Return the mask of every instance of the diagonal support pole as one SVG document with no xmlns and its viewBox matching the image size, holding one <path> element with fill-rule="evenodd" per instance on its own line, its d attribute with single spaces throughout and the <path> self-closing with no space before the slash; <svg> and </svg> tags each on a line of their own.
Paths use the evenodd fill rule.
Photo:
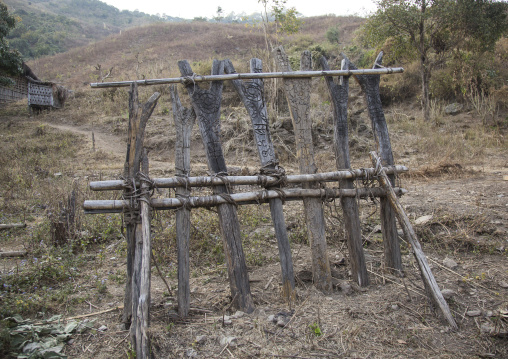
<svg viewBox="0 0 508 359">
<path fill-rule="evenodd" d="M 395 214 L 402 228 L 406 238 L 412 247 L 415 258 L 417 262 L 426 288 L 433 302 L 441 311 L 451 327 L 455 330 L 458 329 L 457 325 L 452 315 L 448 305 L 442 294 L 429 266 L 413 228 L 405 212 L 392 187 L 391 182 L 381 164 L 381 160 L 374 151 L 370 153 L 373 165 L 378 168 L 378 178 L 380 185 L 387 191 L 387 199 Z"/>
</svg>

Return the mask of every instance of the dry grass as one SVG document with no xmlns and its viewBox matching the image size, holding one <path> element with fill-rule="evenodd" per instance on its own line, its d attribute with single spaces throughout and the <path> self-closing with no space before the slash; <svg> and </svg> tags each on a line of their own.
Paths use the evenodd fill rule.
<svg viewBox="0 0 508 359">
<path fill-rule="evenodd" d="M 348 266 L 336 264 L 333 275 L 345 285 L 328 296 L 317 292 L 301 278 L 298 282 L 299 298 L 296 307 L 290 308 L 280 298 L 278 253 L 267 206 L 252 206 L 239 209 L 245 250 L 257 312 L 234 320 L 232 326 L 223 326 L 217 321 L 225 314 L 232 314 L 217 216 L 209 210 L 193 211 L 191 266 L 192 315 L 184 321 L 172 315 L 176 304 L 154 272 L 152 290 L 152 344 L 156 357 L 180 357 L 195 353 L 199 357 L 315 357 L 438 358 L 507 356 L 505 339 L 497 337 L 507 326 L 501 315 L 506 291 L 500 284 L 506 277 L 506 218 L 506 183 L 498 178 L 506 163 L 506 129 L 501 125 L 486 128 L 472 111 L 454 117 L 443 115 L 441 103 L 434 103 L 434 122 L 424 124 L 417 106 L 395 106 L 385 109 L 396 163 L 410 166 L 412 175 L 399 178 L 411 192 L 402 199 L 412 219 L 434 213 L 433 220 L 417 228 L 427 255 L 432 259 L 438 284 L 457 293 L 450 301 L 461 332 L 451 333 L 427 306 L 416 266 L 407 244 L 402 244 L 405 278 L 393 278 L 383 269 L 382 240 L 379 230 L 379 209 L 376 203 L 360 202 L 362 228 L 372 284 L 366 292 L 351 285 Z M 0 182 L 3 187 L 1 209 L 4 220 L 26 219 L 30 225 L 25 233 L 12 232 L 1 234 L 3 250 L 30 243 L 32 252 L 25 268 L 15 261 L 5 260 L 2 273 L 23 273 L 30 282 L 15 284 L 27 294 L 12 291 L 3 294 L 3 315 L 18 313 L 35 316 L 38 311 L 83 314 L 122 303 L 125 278 L 125 250 L 119 215 L 82 216 L 79 231 L 68 249 L 38 244 L 51 238 L 49 209 L 54 212 L 77 184 L 79 200 L 119 198 L 117 193 L 90 193 L 86 187 L 88 180 L 118 178 L 123 168 L 128 115 L 126 89 L 90 90 L 81 83 L 94 80 L 93 65 L 100 61 L 104 67 L 119 66 L 115 80 L 139 77 L 163 77 L 176 75 L 176 59 L 188 54 L 196 71 L 209 72 L 211 57 L 232 56 L 239 71 L 246 71 L 247 56 L 265 54 L 261 34 L 240 26 L 192 23 L 160 25 L 125 32 L 83 50 L 38 61 L 39 71 L 73 83 L 77 90 L 64 109 L 29 118 L 24 114 L 25 104 L 10 105 L 0 116 L 3 152 L 11 155 L 0 159 Z M 256 172 L 258 164 L 248 117 L 229 85 L 225 88 L 221 132 L 229 166 Z M 147 144 L 150 149 L 151 175 L 168 177 L 174 173 L 173 156 L 174 130 L 167 87 L 139 89 L 142 102 L 156 90 L 164 94 L 147 126 Z M 66 346 L 66 355 L 78 358 L 122 357 L 129 350 L 126 333 L 118 329 L 118 312 L 99 316 L 96 324 L 106 324 L 109 330 L 75 338 L 75 345 Z M 311 116 L 314 120 L 315 157 L 320 171 L 334 170 L 331 106 L 322 81 L 313 81 Z M 367 152 L 376 148 L 367 112 L 356 84 L 351 85 L 350 107 L 353 167 L 370 167 Z M 156 258 L 172 287 L 176 288 L 176 256 L 173 212 L 157 213 L 154 219 L 154 248 Z M 311 268 L 301 204 L 287 203 L 285 210 L 296 273 Z M 348 261 L 340 204 L 330 203 L 326 209 L 328 250 L 332 262 Z M 272 132 L 281 164 L 291 173 L 297 172 L 293 132 L 285 124 L 287 112 L 274 117 Z M 207 173 L 206 161 L 197 125 L 191 143 L 193 175 Z M 267 317 L 284 311 L 291 320 L 284 328 L 267 321 Z M 309 20 L 310 37 L 321 34 L 338 19 L 328 16 L 321 30 Z M 446 255 L 460 262 L 454 273 L 442 268 Z M 219 344 L 222 336 L 237 336 L 237 347 Z M 464 314 L 471 309 L 482 309 L 482 316 L 473 318 Z M 91 131 L 95 133 L 97 152 L 92 152 Z M 236 46 L 249 46 L 249 52 L 235 51 Z M 32 261 L 44 255 L 44 267 Z M 207 335 L 202 344 L 196 342 L 197 335 Z M 57 294 L 46 289 L 56 282 Z M 148 48 L 150 41 L 157 41 L 161 46 Z M 180 87 L 180 95 L 188 107 L 188 100 Z M 234 37 L 214 41 L 225 33 Z M 40 280 L 46 287 L 45 292 L 36 284 Z M 216 53 L 209 41 L 220 45 Z M 44 277 L 33 276 L 42 268 Z"/>
</svg>

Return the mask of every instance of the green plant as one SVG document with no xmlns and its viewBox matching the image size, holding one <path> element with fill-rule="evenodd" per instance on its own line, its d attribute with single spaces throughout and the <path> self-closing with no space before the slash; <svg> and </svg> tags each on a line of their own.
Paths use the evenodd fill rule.
<svg viewBox="0 0 508 359">
<path fill-rule="evenodd" d="M 322 332 L 318 323 L 313 323 L 309 325 L 309 327 L 314 335 L 317 337 L 318 337 L 322 335 Z"/>
</svg>

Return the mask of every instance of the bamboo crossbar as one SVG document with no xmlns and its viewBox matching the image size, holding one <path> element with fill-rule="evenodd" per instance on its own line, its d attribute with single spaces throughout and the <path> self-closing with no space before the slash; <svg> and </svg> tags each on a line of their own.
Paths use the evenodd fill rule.
<svg viewBox="0 0 508 359">
<path fill-rule="evenodd" d="M 286 178 L 288 183 L 321 182 L 330 182 L 342 179 L 361 179 L 375 175 L 375 169 L 371 168 L 357 169 L 311 174 L 288 175 Z M 204 187 L 225 184 L 221 177 L 212 177 L 208 177 L 168 178 L 158 178 L 152 179 L 154 185 L 158 188 L 193 187 Z M 227 176 L 227 184 L 234 185 L 258 185 L 266 179 L 266 186 L 274 185 L 278 180 L 276 177 L 260 175 L 254 176 Z M 118 190 L 122 190 L 126 188 L 126 184 L 124 180 L 110 180 L 106 181 L 96 181 L 89 184 L 91 190 L 95 191 Z M 409 168 L 398 165 L 386 167 L 386 173 L 390 174 L 407 172 Z M 139 181 L 135 186 L 139 186 Z"/>
<path fill-rule="evenodd" d="M 164 79 L 151 79 L 131 81 L 106 82 L 100 83 L 92 83 L 89 85 L 93 88 L 127 87 L 134 83 L 142 86 L 168 84 L 183 83 L 187 81 L 199 82 L 247 79 L 280 78 L 303 78 L 318 77 L 341 76 L 364 75 L 377 75 L 386 74 L 401 73 L 405 70 L 400 67 L 395 68 L 362 69 L 354 70 L 341 70 L 319 71 L 306 71 L 284 72 L 258 73 L 241 73 L 217 75 L 196 75 L 192 77 L 162 78 Z"/>
<path fill-rule="evenodd" d="M 190 197 L 186 200 L 175 198 L 151 199 L 150 202 L 151 207 L 156 210 L 163 210 L 176 209 L 184 206 L 193 207 L 209 207 L 227 203 L 232 201 L 238 205 L 242 205 L 260 203 L 264 203 L 273 198 L 283 198 L 286 200 L 297 200 L 306 197 L 320 198 L 329 200 L 342 197 L 356 197 L 360 198 L 377 197 L 381 197 L 386 195 L 386 191 L 378 187 L 372 188 L 346 189 L 299 189 L 267 190 L 231 194 L 229 199 L 218 195 Z M 86 200 L 83 206 L 86 214 L 111 213 L 119 213 L 130 209 L 129 200 Z M 398 196 L 408 193 L 406 189 L 397 187 L 393 189 Z"/>
</svg>

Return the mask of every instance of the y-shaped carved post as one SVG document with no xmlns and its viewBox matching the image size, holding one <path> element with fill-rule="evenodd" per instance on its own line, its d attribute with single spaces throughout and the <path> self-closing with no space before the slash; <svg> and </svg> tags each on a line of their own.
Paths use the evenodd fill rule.
<svg viewBox="0 0 508 359">
<path fill-rule="evenodd" d="M 262 79 L 254 79 L 249 81 L 235 80 L 232 81 L 235 88 L 246 108 L 250 116 L 254 132 L 255 139 L 262 168 L 268 171 L 273 171 L 275 174 L 279 168 L 269 130 L 268 115 L 266 105 L 264 98 L 264 84 Z M 282 275 L 283 291 L 283 296 L 291 303 L 295 298 L 295 285 L 291 252 L 289 242 L 283 211 L 282 200 L 279 198 L 274 198 L 269 200 L 272 219 L 278 244 Z M 252 73 L 262 73 L 262 60 L 253 58 L 250 63 L 250 69 Z M 230 60 L 225 60 L 225 69 L 226 73 L 231 74 L 236 72 Z"/>
<path fill-rule="evenodd" d="M 337 169 L 350 169 L 349 144 L 348 133 L 347 112 L 349 85 L 349 77 L 342 77 L 342 85 L 339 85 L 334 82 L 332 77 L 326 77 L 325 79 L 330 93 L 334 109 L 333 115 L 334 123 L 334 146 Z M 360 222 L 357 202 L 355 198 L 341 197 L 341 205 L 343 210 L 348 248 L 351 262 L 352 276 L 360 286 L 367 286 L 369 282 L 362 244 L 362 239 Z M 354 189 L 354 180 L 350 179 L 339 180 L 340 189 Z M 324 56 L 321 60 L 321 67 L 326 71 L 330 69 Z M 342 64 L 342 70 L 349 70 L 349 60 L 344 60 Z"/>
<path fill-rule="evenodd" d="M 315 164 L 312 134 L 312 121 L 310 117 L 310 92 L 311 78 L 295 79 L 283 79 L 285 92 L 288 101 L 295 134 L 295 139 L 300 172 L 304 174 L 312 174 L 318 172 Z M 331 275 L 326 242 L 324 213 L 321 199 L 311 198 L 304 198 L 304 203 L 307 231 L 312 253 L 313 280 L 316 287 L 325 292 L 332 291 Z M 280 69 L 285 72 L 292 72 L 289 60 L 282 47 L 278 47 L 275 51 Z M 301 71 L 311 70 L 311 55 L 309 51 L 305 51 L 301 58 Z M 303 184 L 302 188 L 314 188 L 320 184 Z"/>
<path fill-rule="evenodd" d="M 213 81 L 209 90 L 203 90 L 196 84 L 192 82 L 193 71 L 187 61 L 179 61 L 178 64 L 181 74 L 189 79 L 185 85 L 191 99 L 191 102 L 197 117 L 201 134 L 205 148 L 209 168 L 212 174 L 227 175 L 227 169 L 220 139 L 220 109 L 223 81 Z M 226 258 L 232 297 L 235 306 L 248 314 L 254 310 L 253 302 L 251 296 L 246 263 L 241 241 L 241 236 L 236 207 L 232 202 L 218 205 L 219 220 L 223 239 L 224 250 Z M 222 74 L 224 69 L 224 62 L 213 60 L 212 75 Z M 224 185 L 214 187 L 214 193 L 220 195 L 228 195 L 228 188 Z"/>
<path fill-rule="evenodd" d="M 380 75 L 359 75 L 355 77 L 361 87 L 365 96 L 378 151 L 382 161 L 383 166 L 389 166 L 394 164 L 394 160 L 390 140 L 388 129 L 381 102 L 379 89 Z M 398 238 L 395 213 L 391 207 L 387 198 L 383 197 L 380 200 L 381 225 L 384 242 L 385 266 L 398 274 L 402 272 L 402 266 L 400 248 L 400 244 Z M 382 62 L 383 52 L 380 52 L 376 59 L 373 68 L 380 68 Z M 392 174 L 388 176 L 393 187 L 395 184 L 395 175 Z M 357 69 L 352 63 L 350 69 Z"/>
</svg>

